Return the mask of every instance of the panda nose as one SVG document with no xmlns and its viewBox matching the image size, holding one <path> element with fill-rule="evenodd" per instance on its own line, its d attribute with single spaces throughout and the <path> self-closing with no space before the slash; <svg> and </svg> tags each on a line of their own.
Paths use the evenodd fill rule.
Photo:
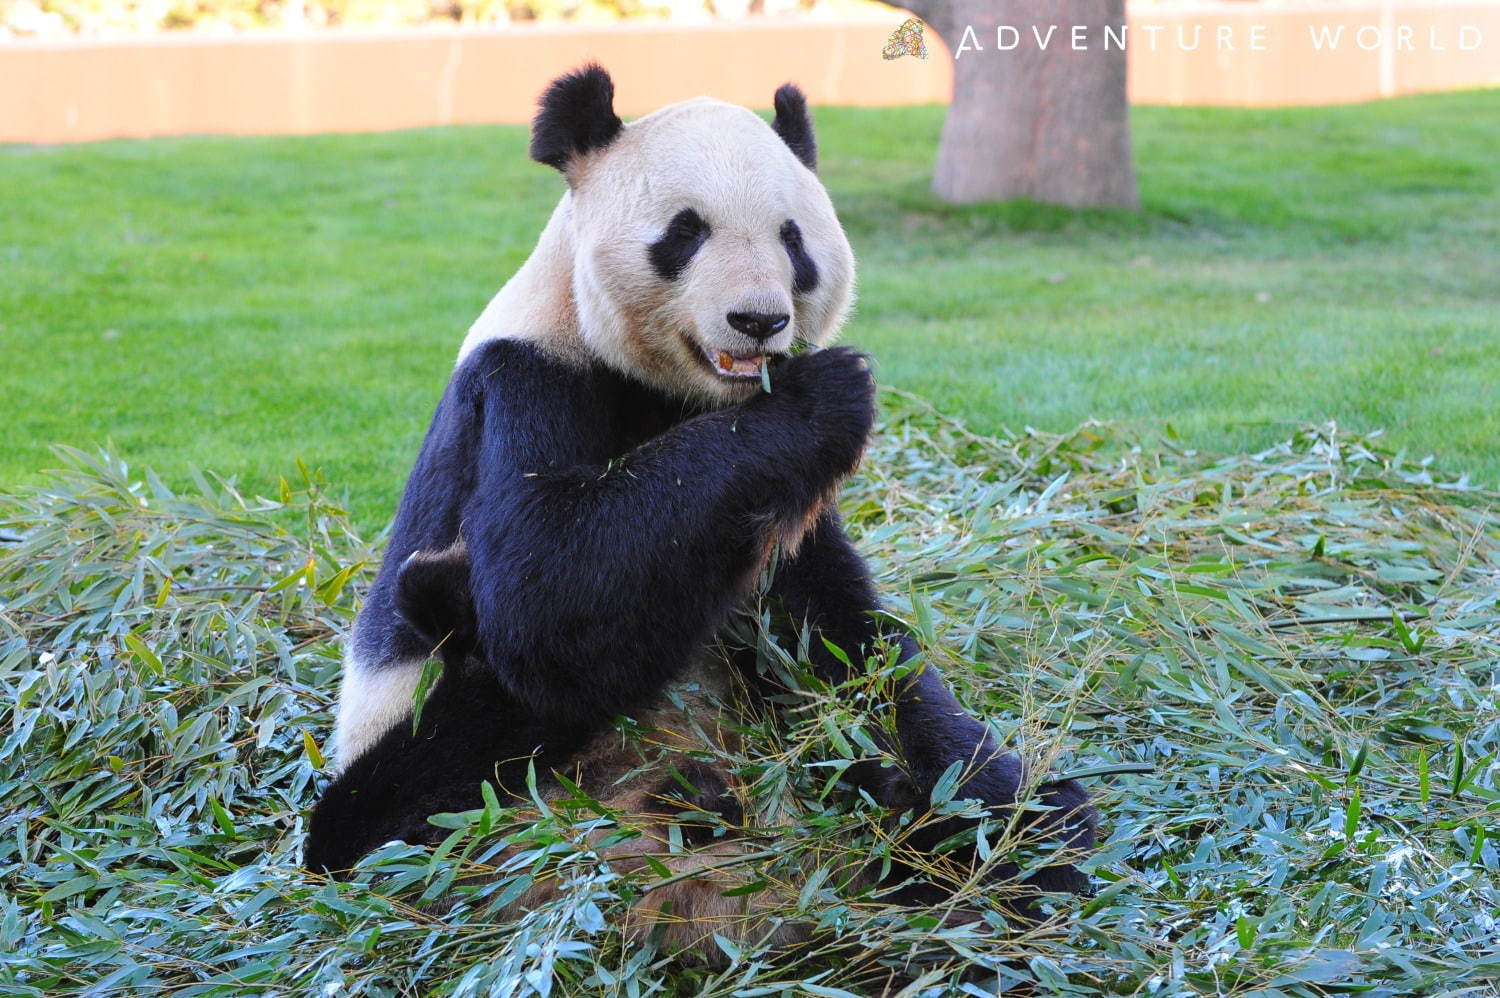
<svg viewBox="0 0 1500 998">
<path fill-rule="evenodd" d="M 789 314 L 783 313 L 743 312 L 727 312 L 726 319 L 730 326 L 738 331 L 758 340 L 763 340 L 783 330 L 789 322 Z"/>
</svg>

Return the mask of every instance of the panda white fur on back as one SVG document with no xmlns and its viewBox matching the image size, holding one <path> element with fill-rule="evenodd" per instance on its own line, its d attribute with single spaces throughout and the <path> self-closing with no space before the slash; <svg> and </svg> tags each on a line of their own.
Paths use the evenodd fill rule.
<svg viewBox="0 0 1500 998">
<path fill-rule="evenodd" d="M 772 125 L 746 109 L 703 98 L 674 105 L 626 125 L 613 113 L 613 86 L 604 70 L 592 65 L 552 83 L 533 123 L 532 157 L 562 171 L 569 185 L 532 254 L 472 326 L 407 484 L 381 568 L 357 620 L 346 657 L 334 742 L 339 773 L 313 811 L 305 857 L 308 868 L 342 872 L 384 841 L 437 841 L 429 814 L 481 807 L 480 782 L 524 790 L 525 771 L 570 773 L 604 796 L 630 765 L 610 757 L 612 718 L 623 713 L 673 729 L 662 691 L 692 670 L 712 688 L 728 665 L 705 665 L 704 650 L 746 598 L 773 553 L 780 552 L 770 594 L 788 618 L 812 627 L 812 667 L 831 683 L 849 678 L 850 667 L 825 650 L 822 637 L 859 659 L 885 641 L 916 653 L 910 639 L 879 629 L 877 593 L 830 500 L 861 457 L 873 423 L 873 382 L 861 356 L 842 347 L 788 355 L 795 341 L 822 346 L 835 338 L 852 305 L 853 255 L 816 170 L 816 144 L 804 98 L 793 86 L 777 91 Z M 897 766 L 857 765 L 848 777 L 892 809 L 919 806 L 954 760 L 970 763 L 960 794 L 1004 809 L 1028 782 L 1020 759 L 1000 751 L 985 725 L 963 710 L 935 669 L 926 666 L 890 693 Z M 1093 844 L 1095 819 L 1080 786 L 1062 781 L 1043 785 L 1041 831 L 1082 851 Z M 734 809 L 729 778 L 697 767 L 695 779 L 706 809 Z M 425 662 L 437 650 L 445 666 L 412 732 L 412 695 Z M 1031 878 L 1043 890 L 1083 890 L 1087 878 L 1061 862 Z M 720 890 L 676 902 L 707 917 Z M 636 782 L 632 803 L 649 812 L 651 785 Z M 957 829 L 935 824 L 930 846 Z M 762 365 L 768 365 L 774 391 L 761 391 Z"/>
</svg>

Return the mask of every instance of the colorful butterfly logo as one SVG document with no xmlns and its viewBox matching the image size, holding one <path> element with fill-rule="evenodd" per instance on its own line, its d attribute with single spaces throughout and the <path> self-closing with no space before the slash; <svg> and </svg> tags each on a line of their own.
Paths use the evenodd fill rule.
<svg viewBox="0 0 1500 998">
<path fill-rule="evenodd" d="M 925 60 L 928 56 L 923 34 L 924 28 L 923 23 L 918 18 L 908 18 L 890 36 L 882 50 L 882 57 L 886 60 L 894 60 L 909 54 Z"/>
</svg>

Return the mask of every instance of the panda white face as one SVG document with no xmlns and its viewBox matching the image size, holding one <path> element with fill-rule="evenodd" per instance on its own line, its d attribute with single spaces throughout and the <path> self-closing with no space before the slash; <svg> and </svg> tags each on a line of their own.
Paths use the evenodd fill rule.
<svg viewBox="0 0 1500 998">
<path fill-rule="evenodd" d="M 574 296 L 582 335 L 593 355 L 668 392 L 711 404 L 732 402 L 760 389 L 763 363 L 790 351 L 796 341 L 822 346 L 835 337 L 853 301 L 853 255 L 823 185 L 779 134 L 749 110 L 707 98 L 667 107 L 622 128 L 609 144 L 567 163 L 570 188 L 566 216 L 572 235 Z"/>
<path fill-rule="evenodd" d="M 705 406 L 731 404 L 760 389 L 763 366 L 799 343 L 823 346 L 835 338 L 853 304 L 854 258 L 832 205 L 815 173 L 816 145 L 804 96 L 790 83 L 776 91 L 771 125 L 747 109 L 705 98 L 674 104 L 626 126 L 613 111 L 613 83 L 603 68 L 589 64 L 554 81 L 542 95 L 532 131 L 531 158 L 562 171 L 569 186 L 527 263 L 509 280 L 474 323 L 459 353 L 460 361 L 481 343 L 494 338 L 529 339 L 559 359 L 582 364 L 601 362 L 670 394 Z"/>
<path fill-rule="evenodd" d="M 662 389 L 711 401 L 731 401 L 759 388 L 763 363 L 790 350 L 796 340 L 821 346 L 836 336 L 852 300 L 853 256 L 828 196 L 814 174 L 764 121 L 746 109 L 704 98 L 665 108 L 624 128 L 618 139 L 569 171 L 575 251 L 574 287 L 583 333 L 595 352 L 619 369 L 646 376 Z"/>
</svg>

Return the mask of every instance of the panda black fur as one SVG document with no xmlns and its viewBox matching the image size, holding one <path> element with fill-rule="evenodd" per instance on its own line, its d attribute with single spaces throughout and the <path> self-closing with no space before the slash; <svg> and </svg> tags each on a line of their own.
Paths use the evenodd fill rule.
<svg viewBox="0 0 1500 998">
<path fill-rule="evenodd" d="M 875 590 L 831 503 L 841 481 L 857 466 L 874 422 L 873 383 L 862 357 L 842 347 L 786 356 L 794 337 L 818 346 L 835 336 L 852 302 L 853 256 L 814 168 L 817 149 L 804 98 L 790 85 L 777 91 L 772 127 L 744 109 L 709 100 L 685 101 L 625 126 L 613 112 L 611 80 L 596 66 L 555 81 L 544 96 L 533 129 L 532 156 L 563 171 L 569 187 L 531 256 L 472 328 L 407 483 L 384 562 L 357 621 L 347 656 L 334 747 L 341 770 L 311 814 L 306 865 L 338 873 L 386 840 L 435 841 L 429 814 L 480 807 L 480 782 L 523 789 L 527 765 L 586 778 L 610 742 L 613 716 L 661 713 L 664 688 L 694 667 L 774 553 L 780 553 L 770 595 L 794 619 L 850 653 L 905 639 L 878 631 Z M 1001 753 L 984 724 L 964 712 L 936 670 L 927 666 L 891 695 L 900 768 L 870 766 L 850 772 L 878 801 L 893 807 L 919 806 L 954 760 L 975 763 L 960 793 L 1004 808 L 1027 781 L 1019 758 Z M 1094 815 L 1080 786 L 1065 781 L 1042 787 L 1048 833 L 1083 851 L 1094 843 Z M 410 702 L 423 663 L 437 646 L 445 666 L 413 734 Z M 723 811 L 734 801 L 723 775 L 701 770 L 695 807 Z M 1031 878 L 1040 890 L 1083 890 L 1087 878 L 1061 862 Z M 850 669 L 814 639 L 811 664 L 830 682 L 846 680 Z M 706 917 L 722 891 L 701 891 L 694 902 Z M 761 392 L 757 355 L 771 366 L 772 393 Z M 956 829 L 937 827 L 928 832 L 930 846 Z"/>
</svg>

